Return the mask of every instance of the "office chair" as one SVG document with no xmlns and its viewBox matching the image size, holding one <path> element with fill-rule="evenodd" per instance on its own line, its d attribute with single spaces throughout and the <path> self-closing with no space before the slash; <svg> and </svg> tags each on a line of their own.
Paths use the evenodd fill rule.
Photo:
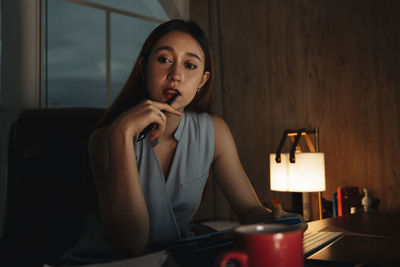
<svg viewBox="0 0 400 267">
<path fill-rule="evenodd" d="M 82 225 L 90 207 L 85 196 L 86 190 L 84 175 L 84 162 L 87 139 L 94 125 L 103 113 L 105 109 L 95 108 L 62 108 L 60 109 L 34 109 L 23 111 L 11 127 L 9 143 L 7 210 L 4 240 L 7 248 L 8 266 L 41 266 L 45 263 L 50 264 L 56 264 L 59 257 L 64 251 L 72 247 L 79 238 Z"/>
</svg>

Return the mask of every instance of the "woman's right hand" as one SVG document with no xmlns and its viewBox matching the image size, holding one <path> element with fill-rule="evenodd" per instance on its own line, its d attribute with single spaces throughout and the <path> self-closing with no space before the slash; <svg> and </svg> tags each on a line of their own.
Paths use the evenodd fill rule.
<svg viewBox="0 0 400 267">
<path fill-rule="evenodd" d="M 137 135 L 145 128 L 152 123 L 156 123 L 157 127 L 153 131 L 149 137 L 150 141 L 156 139 L 164 133 L 166 124 L 166 117 L 164 112 L 168 112 L 181 117 L 182 113 L 176 110 L 167 104 L 146 99 L 137 105 L 132 107 L 122 114 L 112 123 L 111 128 L 112 132 L 121 133 L 132 137 Z"/>
</svg>

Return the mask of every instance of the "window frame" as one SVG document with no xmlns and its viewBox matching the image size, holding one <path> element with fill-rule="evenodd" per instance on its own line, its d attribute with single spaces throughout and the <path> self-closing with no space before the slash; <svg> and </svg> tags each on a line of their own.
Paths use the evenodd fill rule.
<svg viewBox="0 0 400 267">
<path fill-rule="evenodd" d="M 61 0 L 61 1 L 73 3 L 79 5 L 104 11 L 105 15 L 105 31 L 106 49 L 105 53 L 106 63 L 106 76 L 105 74 L 106 82 L 105 86 L 106 90 L 106 107 L 110 106 L 112 102 L 112 92 L 111 83 L 112 79 L 111 64 L 111 14 L 117 14 L 134 18 L 153 22 L 161 24 L 167 21 L 164 20 L 144 15 L 137 13 L 115 8 L 106 5 L 85 1 L 87 0 Z M 41 99 L 41 103 L 45 103 L 43 107 L 49 107 L 47 101 L 47 92 L 49 88 L 47 86 L 47 65 L 42 63 L 44 70 L 44 80 L 42 90 Z M 47 18 L 43 18 L 44 22 L 44 37 L 43 44 L 42 48 L 44 57 L 44 61 L 47 62 L 47 29 Z M 47 1 L 49 0 L 44 0 L 45 9 L 47 10 Z"/>
</svg>

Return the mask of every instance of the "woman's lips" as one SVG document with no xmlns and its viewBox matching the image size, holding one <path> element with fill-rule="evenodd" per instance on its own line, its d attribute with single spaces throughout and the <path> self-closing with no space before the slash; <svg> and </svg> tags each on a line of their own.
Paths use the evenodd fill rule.
<svg viewBox="0 0 400 267">
<path fill-rule="evenodd" d="M 163 95 L 167 98 L 169 99 L 170 98 L 176 94 L 180 94 L 178 90 L 174 88 L 167 88 L 163 90 Z"/>
</svg>

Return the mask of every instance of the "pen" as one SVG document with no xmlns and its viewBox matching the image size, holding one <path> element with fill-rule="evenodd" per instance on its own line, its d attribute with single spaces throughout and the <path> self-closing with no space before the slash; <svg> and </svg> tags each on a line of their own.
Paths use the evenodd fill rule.
<svg viewBox="0 0 400 267">
<path fill-rule="evenodd" d="M 152 123 L 146 127 L 143 131 L 141 131 L 138 137 L 137 142 L 139 142 L 145 138 L 154 128 L 156 125 L 156 123 Z M 168 99 L 165 103 L 169 105 L 170 106 L 174 103 L 178 96 L 178 93 L 175 94 L 175 95 Z M 164 112 L 163 110 L 162 112 Z"/>
</svg>

